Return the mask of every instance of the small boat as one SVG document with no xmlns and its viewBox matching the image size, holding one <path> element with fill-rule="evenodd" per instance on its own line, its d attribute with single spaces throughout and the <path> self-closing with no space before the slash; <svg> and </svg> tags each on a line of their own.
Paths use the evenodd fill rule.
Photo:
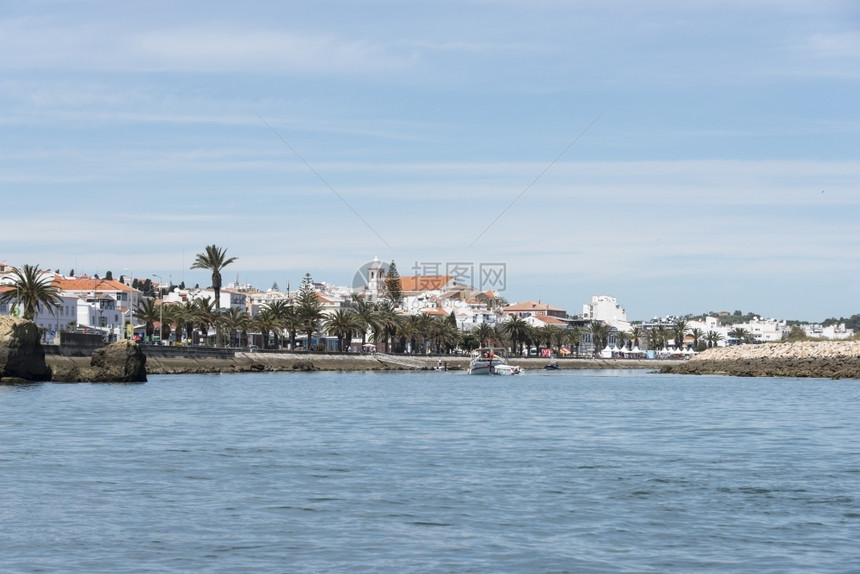
<svg viewBox="0 0 860 574">
<path fill-rule="evenodd" d="M 560 368 L 558 361 L 553 361 L 544 366 L 545 371 L 546 370 L 559 370 Z"/>
<path fill-rule="evenodd" d="M 521 367 L 507 364 L 502 364 L 500 365 L 496 365 L 493 369 L 493 375 L 515 375 L 523 373 Z"/>
<path fill-rule="evenodd" d="M 468 373 L 471 375 L 507 375 L 518 374 L 522 371 L 520 367 L 515 367 L 507 364 L 507 361 L 503 357 L 496 355 L 492 348 L 480 348 L 472 352 Z"/>
</svg>

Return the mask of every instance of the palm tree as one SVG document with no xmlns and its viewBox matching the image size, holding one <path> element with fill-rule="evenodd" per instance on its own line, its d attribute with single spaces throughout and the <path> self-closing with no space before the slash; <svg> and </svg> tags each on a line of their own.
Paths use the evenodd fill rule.
<svg viewBox="0 0 860 574">
<path fill-rule="evenodd" d="M 0 295 L 0 302 L 14 301 L 18 307 L 23 306 L 23 319 L 32 321 L 35 317 L 36 312 L 43 307 L 49 310 L 53 316 L 55 310 L 61 307 L 62 300 L 59 295 L 59 290 L 52 283 L 48 276 L 40 274 L 38 267 L 25 264 L 21 270 L 17 269 L 13 271 L 14 277 L 13 281 L 14 291 L 10 290 Z"/>
<path fill-rule="evenodd" d="M 556 326 L 552 326 L 552 334 L 553 342 L 556 347 L 555 351 L 557 356 L 561 356 L 561 350 L 562 346 L 570 340 L 570 332 L 566 329 Z"/>
<path fill-rule="evenodd" d="M 436 317 L 430 321 L 430 337 L 433 343 L 434 349 L 437 353 L 450 353 L 457 345 L 460 341 L 461 335 L 456 326 L 451 324 L 446 318 Z"/>
<path fill-rule="evenodd" d="M 668 334 L 666 328 L 662 325 L 658 325 L 657 327 L 653 327 L 648 330 L 649 347 L 655 350 L 661 350 L 665 345 Z"/>
<path fill-rule="evenodd" d="M 640 326 L 635 326 L 630 329 L 629 335 L 632 341 L 633 341 L 634 347 L 639 347 L 641 338 L 643 337 L 643 330 Z"/>
<path fill-rule="evenodd" d="M 204 340 L 208 340 L 208 334 L 210 326 L 216 325 L 216 333 L 218 328 L 217 324 L 218 314 L 215 309 L 215 303 L 208 297 L 204 297 L 194 300 L 194 321 L 203 334 Z"/>
<path fill-rule="evenodd" d="M 746 343 L 750 335 L 749 331 L 745 329 L 740 327 L 736 327 L 736 328 L 728 332 L 729 337 L 737 339 L 742 343 Z"/>
<path fill-rule="evenodd" d="M 338 341 L 339 351 L 345 351 L 348 347 L 348 341 L 351 341 L 353 334 L 360 329 L 360 322 L 355 312 L 349 309 L 339 309 L 323 320 L 323 327 L 325 331 L 337 337 Z"/>
<path fill-rule="evenodd" d="M 355 311 L 363 326 L 362 331 L 362 350 L 367 341 L 367 331 L 372 328 L 375 310 L 375 305 L 371 302 L 355 294 L 353 296 L 352 307 Z"/>
<path fill-rule="evenodd" d="M 703 339 L 705 334 L 703 330 L 698 328 L 694 328 L 689 331 L 689 333 L 693 338 L 693 349 L 698 351 L 699 340 Z"/>
<path fill-rule="evenodd" d="M 383 300 L 376 303 L 375 319 L 375 323 L 384 340 L 386 352 L 390 352 L 389 340 L 393 337 L 401 321 L 399 316 L 396 312 L 396 305 L 391 301 L 387 300 Z"/>
<path fill-rule="evenodd" d="M 211 278 L 215 299 L 215 307 L 216 311 L 220 310 L 220 292 L 222 284 L 222 279 L 221 272 L 223 268 L 237 260 L 237 257 L 226 258 L 226 249 L 222 249 L 213 244 L 205 247 L 204 253 L 198 253 L 190 269 L 202 269 L 211 271 Z M 220 347 L 221 341 L 220 330 L 216 322 L 216 345 Z"/>
<path fill-rule="evenodd" d="M 289 323 L 290 328 L 288 331 L 291 343 L 294 348 L 294 341 L 295 333 L 298 327 L 296 318 L 295 309 L 286 299 L 278 299 L 267 304 L 265 308 L 269 309 L 273 315 L 277 324 L 274 325 L 273 332 L 275 336 L 275 346 L 277 347 L 279 338 L 283 333 Z"/>
<path fill-rule="evenodd" d="M 601 321 L 593 321 L 591 324 L 591 332 L 596 353 L 600 351 L 608 345 L 608 339 L 611 329 L 610 325 Z"/>
<path fill-rule="evenodd" d="M 522 346 L 529 334 L 528 330 L 530 325 L 520 317 L 512 314 L 509 319 L 502 324 L 502 331 L 510 338 L 513 349 L 520 354 L 522 353 Z"/>
<path fill-rule="evenodd" d="M 582 343 L 582 338 L 585 333 L 584 329 L 579 325 L 574 325 L 570 330 L 569 339 L 574 346 L 575 350 L 576 357 L 580 356 L 579 355 L 580 347 Z"/>
<path fill-rule="evenodd" d="M 145 324 L 145 333 L 147 340 L 151 342 L 154 329 L 154 323 L 160 319 L 160 309 L 153 299 L 146 298 L 140 302 L 134 312 L 134 317 Z"/>
<path fill-rule="evenodd" d="M 725 339 L 718 331 L 710 330 L 705 335 L 705 341 L 707 342 L 708 348 L 717 347 L 719 342 Z"/>
<path fill-rule="evenodd" d="M 253 326 L 262 333 L 262 338 L 263 348 L 269 348 L 269 334 L 277 329 L 279 324 L 277 318 L 270 308 L 264 307 L 253 317 L 252 322 Z"/>
<path fill-rule="evenodd" d="M 296 344 L 296 336 L 302 324 L 301 318 L 299 315 L 297 307 L 290 305 L 285 308 L 279 318 L 279 324 L 281 328 L 286 330 L 289 336 L 290 343 L 289 344 L 291 350 L 295 350 Z"/>
<path fill-rule="evenodd" d="M 229 334 L 228 339 L 228 346 L 245 346 L 240 344 L 235 335 L 237 331 L 244 331 L 250 322 L 250 318 L 246 312 L 240 309 L 231 307 L 224 313 L 220 315 L 220 320 L 222 324 L 227 330 Z M 277 334 L 276 336 L 276 347 L 277 345 Z"/>
<path fill-rule="evenodd" d="M 488 346 L 489 342 L 492 337 L 493 333 L 493 329 L 488 323 L 482 323 L 473 330 L 473 333 L 479 342 L 479 346 L 484 347 Z"/>
<path fill-rule="evenodd" d="M 683 346 L 684 342 L 685 335 L 688 329 L 688 324 L 686 320 L 682 318 L 674 320 L 672 327 L 672 331 L 676 348 L 679 349 Z"/>
</svg>

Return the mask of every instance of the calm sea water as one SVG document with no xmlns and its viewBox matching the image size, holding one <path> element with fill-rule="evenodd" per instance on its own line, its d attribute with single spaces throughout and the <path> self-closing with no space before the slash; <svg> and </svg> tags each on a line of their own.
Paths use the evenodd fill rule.
<svg viewBox="0 0 860 574">
<path fill-rule="evenodd" d="M 274 572 L 860 572 L 860 381 L 665 376 L 632 371 L 530 372 L 520 377 L 470 377 L 461 373 L 313 373 L 159 376 L 142 385 L 61 385 L 0 386 L 0 572 Z"/>
</svg>

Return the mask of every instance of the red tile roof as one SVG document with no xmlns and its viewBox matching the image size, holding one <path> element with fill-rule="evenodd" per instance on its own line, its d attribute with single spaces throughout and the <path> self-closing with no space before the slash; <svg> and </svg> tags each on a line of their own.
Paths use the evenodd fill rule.
<svg viewBox="0 0 860 574">
<path fill-rule="evenodd" d="M 54 286 L 63 291 L 75 291 L 79 292 L 94 291 L 133 291 L 135 289 L 116 280 L 98 279 L 93 277 L 83 276 L 68 278 L 55 274 L 53 282 Z"/>
<path fill-rule="evenodd" d="M 455 277 L 448 275 L 440 275 L 436 276 L 404 276 L 400 277 L 401 287 L 404 292 L 418 292 L 436 290 L 441 290 Z"/>
<path fill-rule="evenodd" d="M 543 303 L 531 301 L 527 301 L 510 305 L 503 308 L 504 312 L 524 312 L 531 311 L 529 312 L 546 311 L 565 311 L 563 309 Z"/>
</svg>

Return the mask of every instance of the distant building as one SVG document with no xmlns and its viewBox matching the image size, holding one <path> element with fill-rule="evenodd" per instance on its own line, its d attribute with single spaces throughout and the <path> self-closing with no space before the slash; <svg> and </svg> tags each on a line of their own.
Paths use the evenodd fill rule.
<svg viewBox="0 0 860 574">
<path fill-rule="evenodd" d="M 604 295 L 597 295 L 592 297 L 592 302 L 583 305 L 583 318 L 592 321 L 601 321 L 610 325 L 620 331 L 629 331 L 631 327 L 630 323 L 627 319 L 625 310 L 619 305 L 615 297 Z"/>
<path fill-rule="evenodd" d="M 526 301 L 509 305 L 502 308 L 502 313 L 507 316 L 516 316 L 524 319 L 536 315 L 542 315 L 564 319 L 568 316 L 567 310 L 537 301 Z"/>
</svg>

